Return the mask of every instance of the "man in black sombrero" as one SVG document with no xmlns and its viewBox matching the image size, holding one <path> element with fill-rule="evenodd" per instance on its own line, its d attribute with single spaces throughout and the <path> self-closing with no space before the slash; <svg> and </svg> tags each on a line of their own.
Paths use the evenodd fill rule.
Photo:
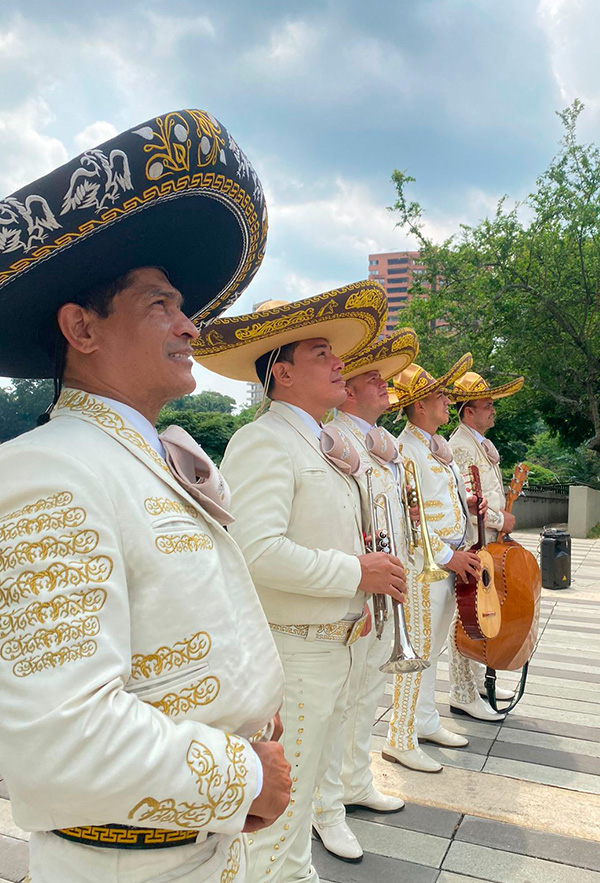
<svg viewBox="0 0 600 883">
<path fill-rule="evenodd" d="M 223 526 L 229 523 L 227 487 L 213 464 L 185 432 L 173 426 L 159 438 L 153 424 L 164 403 L 194 390 L 190 356 L 197 322 L 211 318 L 237 297 L 260 265 L 266 234 L 266 213 L 261 187 L 252 168 L 228 132 L 208 113 L 192 109 L 156 118 L 83 155 L 0 203 L 0 374 L 56 378 L 55 404 L 47 424 L 1 447 L 0 460 L 0 754 L 16 822 L 30 833 L 30 875 L 34 883 L 99 883 L 175 879 L 184 883 L 244 879 L 246 860 L 243 833 L 271 824 L 287 806 L 291 782 L 281 746 L 267 739 L 281 731 L 276 716 L 282 697 L 282 674 L 276 650 L 241 553 Z"/>
</svg>

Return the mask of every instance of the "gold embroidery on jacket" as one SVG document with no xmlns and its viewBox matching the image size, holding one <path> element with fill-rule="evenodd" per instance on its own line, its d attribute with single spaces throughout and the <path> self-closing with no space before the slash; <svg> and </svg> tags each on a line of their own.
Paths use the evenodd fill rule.
<svg viewBox="0 0 600 883">
<path fill-rule="evenodd" d="M 166 513 L 176 513 L 185 514 L 198 519 L 198 513 L 192 506 L 183 504 L 171 499 L 157 497 L 147 498 L 144 502 L 144 507 L 147 513 L 153 516 L 157 516 Z"/>
<path fill-rule="evenodd" d="M 31 635 L 26 633 L 17 638 L 11 638 L 5 641 L 0 647 L 0 655 L 3 659 L 11 661 L 39 650 L 47 649 L 67 642 L 95 636 L 100 632 L 100 621 L 95 615 L 81 619 L 76 619 L 69 623 L 61 623 L 53 629 L 39 629 Z"/>
<path fill-rule="evenodd" d="M 38 595 L 42 591 L 52 591 L 56 588 L 64 589 L 84 583 L 104 582 L 109 578 L 113 568 L 112 559 L 107 556 L 95 556 L 86 561 L 74 562 L 69 565 L 62 563 L 51 564 L 45 571 L 22 571 L 16 578 L 10 577 L 0 581 L 0 609 L 18 601 L 30 594 Z"/>
<path fill-rule="evenodd" d="M 68 535 L 57 537 L 48 536 L 37 542 L 20 542 L 14 548 L 8 547 L 0 550 L 0 571 L 15 567 L 22 564 L 30 564 L 47 559 L 53 559 L 65 557 L 77 554 L 87 554 L 95 549 L 98 545 L 99 537 L 98 532 L 87 529 L 73 535 Z"/>
<path fill-rule="evenodd" d="M 87 640 L 82 643 L 62 648 L 56 652 L 46 652 L 42 656 L 34 657 L 17 662 L 13 668 L 14 674 L 19 677 L 25 677 L 36 672 L 46 669 L 59 667 L 69 662 L 93 656 L 96 652 L 98 646 L 94 640 Z"/>
<path fill-rule="evenodd" d="M 197 533 L 195 534 L 162 534 L 157 537 L 155 541 L 156 548 L 163 554 L 169 554 L 185 552 L 193 552 L 201 550 L 211 550 L 213 547 L 213 542 L 210 536 L 206 534 Z"/>
<path fill-rule="evenodd" d="M 46 498 L 41 499 L 31 504 L 26 505 L 20 509 L 5 515 L 0 518 L 0 523 L 13 518 L 17 518 L 23 515 L 35 513 L 47 509 L 53 509 L 57 507 L 65 506 L 71 503 L 73 499 L 72 493 L 67 491 L 63 491 Z"/>
<path fill-rule="evenodd" d="M 57 411 L 62 408 L 76 412 L 80 412 L 83 416 L 88 417 L 100 426 L 113 432 L 120 438 L 133 444 L 148 455 L 159 467 L 170 474 L 170 470 L 163 459 L 144 439 L 136 430 L 126 424 L 119 414 L 114 411 L 101 401 L 79 390 L 71 389 L 62 391 L 56 407 Z"/>
<path fill-rule="evenodd" d="M 107 595 L 106 590 L 101 588 L 93 588 L 86 591 L 75 592 L 70 596 L 58 595 L 46 602 L 35 601 L 25 607 L 0 615 L 0 639 L 7 637 L 11 632 L 25 629 L 29 626 L 44 622 L 48 620 L 53 621 L 82 613 L 92 613 L 100 611 L 106 602 Z"/>
<path fill-rule="evenodd" d="M 189 638 L 176 643 L 173 647 L 165 646 L 160 647 L 155 651 L 147 655 L 143 654 L 136 654 L 132 656 L 132 663 L 131 678 L 136 679 L 155 677 L 166 671 L 183 666 L 192 661 L 200 660 L 207 656 L 211 648 L 211 638 L 207 632 L 197 632 Z"/>
<path fill-rule="evenodd" d="M 164 823 L 173 824 L 180 828 L 202 828 L 214 820 L 219 821 L 231 818 L 239 809 L 244 801 L 248 770 L 246 765 L 245 746 L 241 739 L 225 733 L 226 743 L 225 753 L 229 762 L 226 770 L 218 766 L 211 751 L 206 745 L 194 740 L 189 745 L 186 760 L 190 772 L 197 781 L 199 795 L 205 800 L 201 804 L 182 802 L 177 804 L 174 798 L 157 799 L 152 797 L 145 797 L 130 811 L 128 818 L 136 822 Z"/>
<path fill-rule="evenodd" d="M 212 675 L 182 689 L 180 693 L 168 693 L 159 700 L 149 703 L 168 716 L 184 714 L 197 707 L 208 705 L 216 699 L 220 691 L 220 680 Z"/>
<path fill-rule="evenodd" d="M 5 523 L 0 529 L 0 541 L 6 541 L 42 532 L 46 530 L 56 530 L 66 528 L 74 528 L 79 526 L 85 521 L 86 515 L 85 510 L 81 508 L 72 508 L 49 514 L 43 513 L 33 518 L 23 518 Z"/>
<path fill-rule="evenodd" d="M 237 837 L 229 846 L 227 862 L 225 869 L 221 872 L 220 883 L 232 883 L 240 870 L 241 862 L 241 853 L 242 853 L 240 840 Z"/>
</svg>

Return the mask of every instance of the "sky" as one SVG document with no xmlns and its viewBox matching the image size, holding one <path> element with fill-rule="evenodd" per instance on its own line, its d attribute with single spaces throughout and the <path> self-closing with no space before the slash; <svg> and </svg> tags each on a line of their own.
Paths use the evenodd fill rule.
<svg viewBox="0 0 600 883">
<path fill-rule="evenodd" d="M 277 0 L 220 0 L 219 4 L 195 0 L 103 0 L 103 4 L 70 0 L 17 0 L 0 8 L 0 193 L 6 195 L 109 137 L 167 111 L 194 106 L 208 110 L 228 128 L 252 162 L 264 185 L 269 211 L 269 236 L 265 260 L 254 281 L 230 312 L 243 313 L 265 298 L 296 300 L 367 277 L 369 253 L 415 247 L 387 208 L 396 198 L 389 176 L 396 167 L 417 178 L 409 194 L 425 207 L 426 231 L 438 241 L 493 212 L 499 197 L 524 198 L 556 152 L 562 129 L 556 113 L 578 98 L 587 106 L 580 121 L 580 133 L 586 141 L 600 141 L 600 66 L 597 62 L 600 4 L 594 0 L 383 0 L 370 4 L 357 0 Z M 198 389 L 216 389 L 245 402 L 245 386 L 195 367 Z"/>
</svg>

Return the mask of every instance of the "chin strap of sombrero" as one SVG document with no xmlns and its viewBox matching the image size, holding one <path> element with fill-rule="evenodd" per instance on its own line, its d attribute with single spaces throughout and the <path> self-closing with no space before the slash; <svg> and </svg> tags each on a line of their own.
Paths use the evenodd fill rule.
<svg viewBox="0 0 600 883">
<path fill-rule="evenodd" d="M 278 347 L 271 352 L 268 362 L 263 387 L 263 393 L 261 402 L 253 418 L 253 421 L 258 419 L 267 409 L 270 401 L 268 397 L 267 391 L 269 387 L 272 375 L 272 369 L 279 356 L 281 351 L 281 347 Z"/>
<path fill-rule="evenodd" d="M 57 403 L 61 393 L 63 384 L 63 377 L 66 355 L 66 341 L 61 332 L 57 330 L 57 333 L 54 356 L 54 371 L 53 376 L 54 394 L 51 402 L 45 412 L 38 416 L 36 422 L 36 426 L 42 426 L 49 422 L 51 413 Z"/>
</svg>

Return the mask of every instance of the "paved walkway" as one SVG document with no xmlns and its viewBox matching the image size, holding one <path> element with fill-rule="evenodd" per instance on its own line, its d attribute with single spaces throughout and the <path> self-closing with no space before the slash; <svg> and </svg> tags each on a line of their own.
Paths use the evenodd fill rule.
<svg viewBox="0 0 600 883">
<path fill-rule="evenodd" d="M 385 736 L 390 712 L 391 683 L 387 685 L 373 730 L 374 771 L 381 790 L 402 795 L 408 802 L 403 812 L 387 817 L 359 811 L 348 818 L 366 852 L 363 862 L 354 866 L 332 858 L 315 842 L 315 863 L 324 882 L 341 883 L 519 883 L 600 883 L 600 541 L 574 540 L 572 564 L 574 578 L 571 589 L 556 592 L 544 590 L 539 643 L 531 665 L 526 695 L 504 723 L 497 726 L 451 716 L 448 704 L 448 673 L 445 659 L 439 664 L 438 700 L 449 727 L 470 737 L 468 749 L 452 750 L 426 746 L 426 750 L 446 765 L 439 776 L 415 773 L 382 761 L 379 752 Z M 8 795 L 0 780 L 0 883 L 18 883 L 27 871 L 27 835 L 13 824 Z M 536 533 L 515 535 L 534 552 L 539 541 Z M 500 683 L 511 685 L 516 678 L 508 674 Z"/>
<path fill-rule="evenodd" d="M 573 540 L 571 589 L 543 592 L 539 642 L 531 664 L 526 693 L 518 706 L 499 726 L 452 716 L 448 705 L 448 668 L 445 655 L 438 667 L 438 703 L 448 727 L 469 737 L 469 747 L 458 751 L 426 745 L 424 749 L 446 766 L 438 776 L 413 772 L 382 760 L 379 752 L 385 738 L 390 714 L 391 678 L 373 729 L 373 763 L 377 785 L 384 791 L 405 797 L 406 810 L 390 817 L 359 811 L 348 818 L 366 853 L 363 862 L 354 866 L 334 859 L 315 842 L 315 863 L 323 880 L 342 883 L 478 883 L 600 883 L 600 540 Z M 514 535 L 534 553 L 540 540 L 536 532 Z M 512 686 L 517 679 L 508 673 L 499 683 Z"/>
</svg>

